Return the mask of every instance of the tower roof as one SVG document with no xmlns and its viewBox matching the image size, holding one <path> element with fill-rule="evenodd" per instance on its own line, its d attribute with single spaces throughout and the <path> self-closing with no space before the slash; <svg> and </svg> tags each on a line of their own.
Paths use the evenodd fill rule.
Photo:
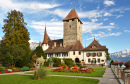
<svg viewBox="0 0 130 84">
<path fill-rule="evenodd" d="M 72 47 L 71 51 L 79 51 L 83 49 L 83 47 L 80 41 L 77 41 L 75 45 Z"/>
<path fill-rule="evenodd" d="M 46 25 L 45 27 L 44 35 L 44 39 L 42 43 L 43 44 L 48 44 L 48 41 L 50 41 L 50 39 L 48 35 L 46 29 Z"/>
<path fill-rule="evenodd" d="M 72 9 L 69 13 L 65 18 L 63 21 L 74 19 L 76 18 L 82 23 L 75 9 Z"/>
</svg>

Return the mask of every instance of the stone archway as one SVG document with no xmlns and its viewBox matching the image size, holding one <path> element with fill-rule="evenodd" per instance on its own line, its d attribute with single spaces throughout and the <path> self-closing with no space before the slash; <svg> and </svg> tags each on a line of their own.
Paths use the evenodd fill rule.
<svg viewBox="0 0 130 84">
<path fill-rule="evenodd" d="M 75 63 L 79 63 L 79 58 L 75 58 Z"/>
</svg>

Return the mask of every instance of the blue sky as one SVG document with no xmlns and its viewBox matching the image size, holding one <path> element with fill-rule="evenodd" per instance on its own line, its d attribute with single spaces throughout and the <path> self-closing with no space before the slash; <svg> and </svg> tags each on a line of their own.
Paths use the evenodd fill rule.
<svg viewBox="0 0 130 84">
<path fill-rule="evenodd" d="M 110 53 L 116 52 L 119 51 L 126 49 L 130 49 L 130 22 L 130 0 L 0 0 L 0 40 L 4 35 L 2 28 L 4 23 L 3 24 L 3 19 L 7 17 L 7 12 L 11 12 L 10 11 L 15 9 L 21 11 L 24 15 L 25 22 L 27 23 L 27 28 L 30 33 L 30 38 L 32 39 L 28 42 L 36 42 L 43 41 L 44 34 L 45 22 L 46 21 L 47 32 L 51 39 L 62 39 L 63 37 L 63 22 L 62 20 L 66 17 L 70 10 L 74 8 L 74 4 L 75 4 L 75 8 L 79 16 L 83 23 L 82 29 L 83 35 L 83 45 L 85 48 L 85 42 L 87 47 L 93 40 L 95 35 L 97 40 L 99 40 L 100 44 L 104 45 L 108 48 Z"/>
</svg>

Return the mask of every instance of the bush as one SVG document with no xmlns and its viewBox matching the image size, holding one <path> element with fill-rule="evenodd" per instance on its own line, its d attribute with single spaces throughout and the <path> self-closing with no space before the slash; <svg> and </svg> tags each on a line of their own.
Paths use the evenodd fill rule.
<svg viewBox="0 0 130 84">
<path fill-rule="evenodd" d="M 46 61 L 45 59 L 44 66 L 47 67 L 49 66 L 49 60 Z"/>
<path fill-rule="evenodd" d="M 56 67 L 60 66 L 61 64 L 61 59 L 59 58 L 54 58 L 53 56 L 52 60 L 53 62 L 53 66 Z"/>
<path fill-rule="evenodd" d="M 66 65 L 68 66 L 69 65 L 73 65 L 73 60 L 70 58 L 64 58 L 63 60 Z"/>
<path fill-rule="evenodd" d="M 47 72 L 41 64 L 38 69 L 38 70 L 35 71 L 34 76 L 34 80 L 38 80 L 43 79 L 47 76 Z"/>
<path fill-rule="evenodd" d="M 76 63 L 76 64 L 78 67 L 82 65 L 80 63 Z"/>
<path fill-rule="evenodd" d="M 0 71 L 5 71 L 6 69 L 6 67 L 0 67 Z"/>
</svg>

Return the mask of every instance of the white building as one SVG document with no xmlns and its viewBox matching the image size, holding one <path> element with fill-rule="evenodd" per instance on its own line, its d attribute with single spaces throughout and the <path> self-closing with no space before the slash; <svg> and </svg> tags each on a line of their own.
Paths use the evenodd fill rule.
<svg viewBox="0 0 130 84">
<path fill-rule="evenodd" d="M 105 63 L 106 65 L 106 56 L 108 52 L 108 49 L 104 46 L 100 45 L 98 41 L 94 39 L 94 40 L 88 47 L 84 48 L 83 49 L 82 42 L 82 24 L 83 24 L 80 19 L 78 15 L 75 10 L 76 9 L 71 10 L 70 12 L 63 21 L 64 23 L 64 31 L 63 29 L 64 34 L 63 39 L 53 40 L 50 39 L 47 33 L 46 28 L 45 26 L 44 39 L 41 45 L 47 56 L 47 58 L 53 57 L 62 58 L 60 59 L 67 58 L 72 58 L 72 61 L 73 59 L 75 63 L 78 63 L 79 61 L 83 61 L 87 64 L 103 64 Z"/>
</svg>

